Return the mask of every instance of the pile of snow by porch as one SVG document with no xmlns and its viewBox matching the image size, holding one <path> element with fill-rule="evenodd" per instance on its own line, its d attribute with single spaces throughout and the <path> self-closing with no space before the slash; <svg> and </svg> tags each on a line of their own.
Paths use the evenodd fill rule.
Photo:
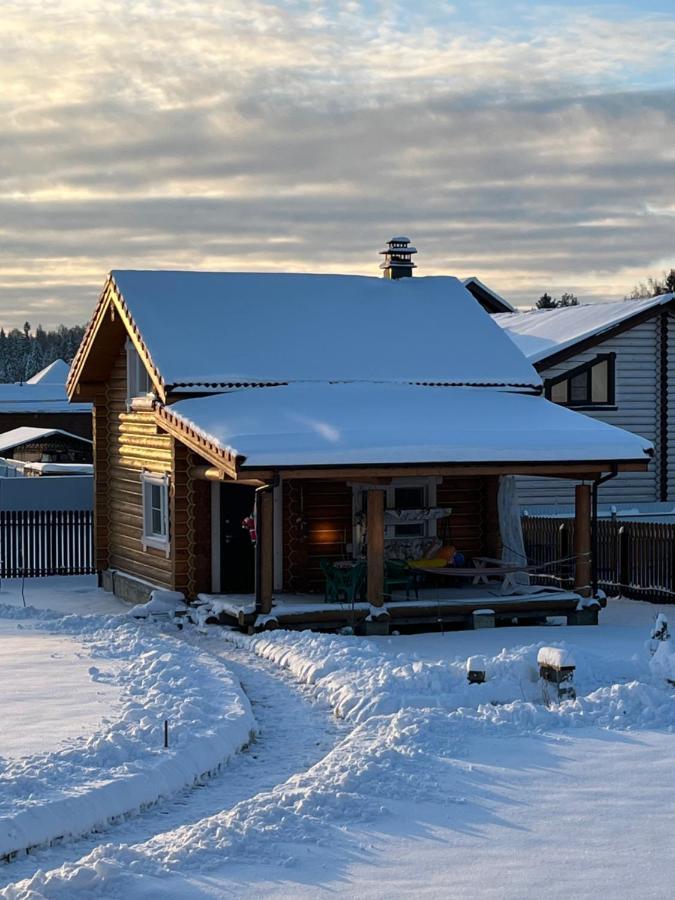
<svg viewBox="0 0 675 900">
<path fill-rule="evenodd" d="M 406 384 L 324 382 L 244 388 L 202 398 L 179 401 L 171 406 L 171 413 L 212 440 L 246 458 L 242 467 L 345 464 L 380 464 L 442 462 L 563 462 L 605 460 L 645 460 L 653 447 L 646 439 L 560 406 L 538 396 L 474 387 L 440 387 Z"/>
<path fill-rule="evenodd" d="M 112 277 L 166 385 L 213 384 L 335 380 L 423 381 L 462 384 L 540 386 L 540 377 L 516 347 L 455 277 L 419 277 L 394 281 L 381 278 L 342 275 L 226 273 L 174 271 L 112 271 Z M 223 352 L 223 334 L 228 334 L 227 353 Z"/>
<path fill-rule="evenodd" d="M 0 762 L 0 857 L 64 837 L 83 834 L 116 818 L 139 810 L 191 784 L 217 768 L 249 741 L 255 725 L 250 706 L 237 681 L 223 664 L 150 625 L 137 624 L 122 616 L 109 618 L 70 616 L 33 621 L 35 629 L 70 639 L 82 655 L 89 658 L 88 674 L 93 682 L 115 689 L 117 700 L 108 720 L 95 729 L 71 736 L 67 746 Z M 169 723 L 169 748 L 163 747 L 163 722 Z M 27 628 L 31 620 L 23 619 L 22 625 Z"/>
<path fill-rule="evenodd" d="M 160 589 L 156 589 L 151 592 L 150 600 L 143 604 L 134 605 L 127 614 L 135 618 L 147 618 L 151 616 L 159 616 L 173 618 L 178 613 L 187 613 L 188 607 L 185 601 L 185 595 L 181 592 Z"/>
<path fill-rule="evenodd" d="M 385 653 L 377 640 L 301 632 L 278 631 L 252 636 L 226 631 L 222 637 L 288 669 L 301 681 L 313 685 L 319 697 L 331 705 L 339 717 L 360 723 L 372 716 L 389 715 L 402 708 L 439 708 L 467 722 L 467 727 L 481 731 L 497 727 L 513 733 L 526 733 L 594 726 L 629 730 L 642 727 L 675 728 L 675 705 L 670 685 L 654 680 L 647 653 L 643 659 L 612 658 L 596 650 L 579 648 L 560 641 L 560 647 L 550 647 L 550 640 L 481 653 L 491 677 L 485 683 L 468 685 L 466 677 L 467 656 L 458 654 L 442 662 L 411 658 L 409 654 Z M 540 648 L 547 648 L 546 659 L 574 660 L 578 699 L 546 708 L 539 681 L 537 659 Z M 490 628 L 485 638 L 484 632 L 469 632 L 472 645 L 477 651 L 490 646 L 500 635 Z M 540 635 L 551 629 L 535 629 Z"/>
</svg>

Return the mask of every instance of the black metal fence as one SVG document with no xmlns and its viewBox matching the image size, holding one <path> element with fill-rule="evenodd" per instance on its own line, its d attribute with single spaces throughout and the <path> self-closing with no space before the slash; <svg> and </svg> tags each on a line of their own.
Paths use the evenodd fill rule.
<svg viewBox="0 0 675 900">
<path fill-rule="evenodd" d="M 675 604 L 675 525 L 601 519 L 597 523 L 597 570 L 599 586 L 610 596 L 622 595 L 634 598 Z M 522 520 L 526 552 L 531 564 L 542 565 L 560 559 L 535 578 L 539 581 L 552 582 L 566 588 L 572 587 L 574 579 L 574 519 L 526 516 Z"/>
<path fill-rule="evenodd" d="M 0 511 L 0 578 L 90 574 L 95 572 L 93 545 L 93 512 L 89 510 L 71 511 Z"/>
</svg>

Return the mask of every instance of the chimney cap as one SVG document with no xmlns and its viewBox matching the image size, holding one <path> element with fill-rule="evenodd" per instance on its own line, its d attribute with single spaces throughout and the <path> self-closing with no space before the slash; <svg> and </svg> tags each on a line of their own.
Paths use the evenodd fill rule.
<svg viewBox="0 0 675 900">
<path fill-rule="evenodd" d="M 380 254 L 393 254 L 397 255 L 406 254 L 413 254 L 417 253 L 417 249 L 413 246 L 410 246 L 410 238 L 402 236 L 393 237 L 387 241 L 388 245 L 386 249 L 379 251 Z"/>
<path fill-rule="evenodd" d="M 380 269 L 384 270 L 384 274 L 386 278 L 395 279 L 412 275 L 412 270 L 417 266 L 412 260 L 412 255 L 417 253 L 417 249 L 413 246 L 410 246 L 410 238 L 402 236 L 390 238 L 386 249 L 379 251 L 380 255 L 384 255 L 385 259 L 380 265 Z"/>
</svg>

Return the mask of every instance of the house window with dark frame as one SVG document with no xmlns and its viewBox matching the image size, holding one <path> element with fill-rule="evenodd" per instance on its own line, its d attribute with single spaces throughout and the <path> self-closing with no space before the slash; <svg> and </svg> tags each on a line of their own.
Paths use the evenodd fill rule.
<svg viewBox="0 0 675 900">
<path fill-rule="evenodd" d="M 546 397 L 557 404 L 578 408 L 615 406 L 615 353 L 600 354 L 593 359 L 562 374 L 544 381 Z"/>
</svg>

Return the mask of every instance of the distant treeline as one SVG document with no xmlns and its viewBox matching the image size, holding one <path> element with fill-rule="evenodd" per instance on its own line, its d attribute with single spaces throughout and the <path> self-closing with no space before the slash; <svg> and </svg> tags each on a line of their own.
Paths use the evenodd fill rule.
<svg viewBox="0 0 675 900">
<path fill-rule="evenodd" d="M 47 331 L 39 324 L 33 333 L 30 323 L 26 322 L 21 330 L 15 328 L 6 333 L 4 328 L 0 329 L 0 383 L 8 383 L 25 381 L 55 360 L 60 359 L 70 363 L 75 355 L 84 334 L 84 327 L 59 325 L 56 329 Z"/>
</svg>

